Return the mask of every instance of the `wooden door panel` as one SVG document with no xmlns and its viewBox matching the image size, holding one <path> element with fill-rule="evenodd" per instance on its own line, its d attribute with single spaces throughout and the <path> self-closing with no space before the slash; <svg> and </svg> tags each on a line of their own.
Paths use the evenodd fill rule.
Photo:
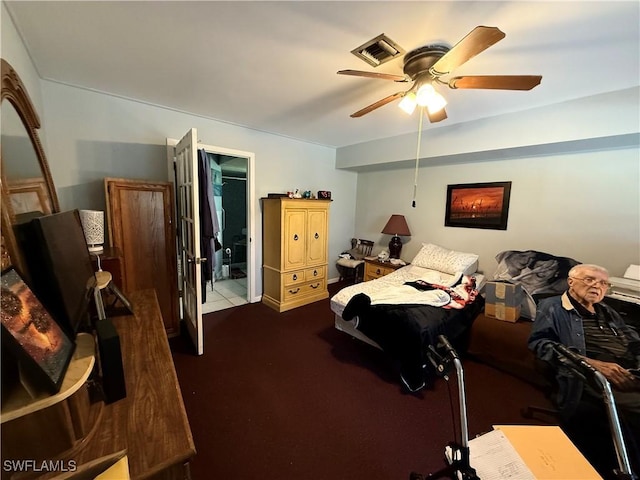
<svg viewBox="0 0 640 480">
<path fill-rule="evenodd" d="M 156 290 L 167 333 L 173 335 L 179 333 L 177 310 L 177 272 L 175 262 L 175 236 L 171 215 L 173 208 L 173 196 L 171 184 L 166 182 L 152 182 L 124 179 L 112 179 L 106 178 L 105 183 L 108 207 L 107 211 L 110 241 L 111 245 L 121 250 L 124 263 L 123 288 L 125 293 L 151 288 Z"/>
<path fill-rule="evenodd" d="M 284 270 L 299 269 L 305 266 L 305 243 L 306 221 L 306 210 L 286 209 L 284 214 L 285 218 L 284 227 Z"/>
<path fill-rule="evenodd" d="M 309 210 L 308 214 L 307 249 L 307 265 L 322 264 L 327 262 L 327 210 Z"/>
</svg>

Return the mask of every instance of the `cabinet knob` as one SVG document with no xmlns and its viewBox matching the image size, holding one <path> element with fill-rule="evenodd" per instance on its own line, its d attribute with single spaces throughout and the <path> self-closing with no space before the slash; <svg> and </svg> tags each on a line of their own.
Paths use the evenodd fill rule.
<svg viewBox="0 0 640 480">
<path fill-rule="evenodd" d="M 381 274 L 381 271 L 379 267 L 376 271 L 376 274 L 379 274 L 377 275 Z"/>
<path fill-rule="evenodd" d="M 315 239 L 319 239 L 319 234 L 316 232 L 314 236 Z"/>
<path fill-rule="evenodd" d="M 294 281 L 298 279 L 297 274 L 293 274 L 293 279 Z"/>
<path fill-rule="evenodd" d="M 316 270 L 314 270 L 313 275 L 316 276 L 318 275 L 318 271 Z"/>
<path fill-rule="evenodd" d="M 293 294 L 297 294 L 300 290 L 300 288 L 298 288 L 294 291 L 295 290 L 289 290 L 289 293 Z"/>
<path fill-rule="evenodd" d="M 294 238 L 293 236 L 294 241 L 297 241 L 299 238 L 297 234 L 294 234 Z"/>
</svg>

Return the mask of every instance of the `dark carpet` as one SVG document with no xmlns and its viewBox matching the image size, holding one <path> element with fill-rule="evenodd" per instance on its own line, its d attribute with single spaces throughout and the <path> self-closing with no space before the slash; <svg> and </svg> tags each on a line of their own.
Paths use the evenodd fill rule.
<svg viewBox="0 0 640 480">
<path fill-rule="evenodd" d="M 449 381 L 439 379 L 417 394 L 406 394 L 401 387 L 396 366 L 384 353 L 335 329 L 329 299 L 279 314 L 261 304 L 250 304 L 206 315 L 204 321 L 205 339 L 204 356 L 193 356 L 189 341 L 182 337 L 170 340 L 175 364 L 197 451 L 191 465 L 193 480 L 275 479 L 362 480 L 408 479 L 411 471 L 427 474 L 442 469 L 444 446 L 459 438 L 457 381 L 454 373 Z M 463 360 L 470 437 L 490 430 L 493 424 L 525 424 L 533 421 L 521 418 L 520 409 L 529 404 L 549 405 L 542 393 L 524 382 L 484 365 Z M 334 283 L 330 289 L 332 293 L 340 286 Z"/>
</svg>

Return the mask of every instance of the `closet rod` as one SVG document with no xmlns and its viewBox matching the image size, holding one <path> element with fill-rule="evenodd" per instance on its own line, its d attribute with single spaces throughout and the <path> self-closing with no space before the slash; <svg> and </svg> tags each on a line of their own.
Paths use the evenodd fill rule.
<svg viewBox="0 0 640 480">
<path fill-rule="evenodd" d="M 236 177 L 222 175 L 222 177 L 220 178 L 224 179 L 237 180 L 246 181 L 247 179 L 248 178 Z"/>
</svg>

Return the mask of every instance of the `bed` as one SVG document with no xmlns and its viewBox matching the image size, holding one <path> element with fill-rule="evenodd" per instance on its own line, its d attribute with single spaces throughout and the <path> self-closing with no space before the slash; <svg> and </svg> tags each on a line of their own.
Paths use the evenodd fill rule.
<svg viewBox="0 0 640 480">
<path fill-rule="evenodd" d="M 335 315 L 335 328 L 384 351 L 399 362 L 401 382 L 412 392 L 422 389 L 433 374 L 432 367 L 426 355 L 428 345 L 435 345 L 438 335 L 444 334 L 456 348 L 464 348 L 471 325 L 484 306 L 484 299 L 478 294 L 484 284 L 484 276 L 476 272 L 478 255 L 454 251 L 432 244 L 424 244 L 410 264 L 378 279 L 349 286 L 336 293 L 330 300 L 331 308 Z"/>
</svg>

